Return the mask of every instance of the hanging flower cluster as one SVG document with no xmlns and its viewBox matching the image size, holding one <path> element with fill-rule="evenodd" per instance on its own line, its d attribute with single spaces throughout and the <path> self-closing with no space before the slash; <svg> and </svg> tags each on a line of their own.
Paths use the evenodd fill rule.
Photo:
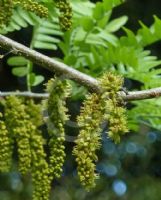
<svg viewBox="0 0 161 200">
<path fill-rule="evenodd" d="M 121 76 L 110 73 L 106 73 L 99 79 L 101 88 L 102 88 L 102 93 L 101 98 L 104 109 L 104 120 L 107 120 L 108 122 L 108 136 L 112 139 L 113 139 L 115 143 L 119 143 L 120 141 L 120 137 L 126 133 L 128 132 L 127 123 L 127 119 L 125 114 L 126 112 L 125 108 L 121 106 L 122 102 L 122 101 L 118 96 L 118 91 L 120 91 L 122 87 L 123 83 L 123 79 Z"/>
<path fill-rule="evenodd" d="M 103 118 L 102 117 L 102 112 L 99 97 L 98 95 L 94 93 L 95 94 L 88 95 L 86 100 L 85 101 L 81 110 L 80 116 L 78 118 L 78 124 L 80 128 L 80 132 L 78 137 L 76 141 L 76 145 L 73 151 L 73 153 L 76 157 L 76 161 L 78 165 L 77 169 L 81 184 L 88 190 L 94 187 L 95 185 L 95 180 L 98 176 L 95 172 L 95 163 L 97 160 L 96 149 L 97 151 L 100 147 L 100 139 L 101 141 L 100 133 L 101 131 L 100 126 L 102 122 Z"/>
<path fill-rule="evenodd" d="M 51 178 L 59 178 L 62 172 L 62 168 L 64 163 L 65 154 L 64 149 L 65 149 L 64 144 L 65 139 L 64 126 L 66 122 L 68 119 L 67 110 L 65 101 L 68 96 L 69 96 L 70 92 L 70 86 L 66 80 L 60 80 L 57 78 L 50 80 L 47 85 L 47 91 L 50 95 L 47 102 L 46 101 L 48 115 L 49 117 L 47 122 L 48 132 L 50 137 L 49 141 L 50 153 L 50 159 L 49 157 L 50 162 L 49 166 L 50 170 Z"/>
<path fill-rule="evenodd" d="M 59 19 L 60 26 L 63 31 L 66 31 L 70 29 L 72 25 L 72 8 L 70 4 L 69 0 L 54 0 L 56 4 L 56 6 L 59 10 L 60 14 Z"/>
<path fill-rule="evenodd" d="M 13 145 L 13 141 L 11 137 L 10 136 L 5 123 L 2 117 L 3 117 L 1 112 L 0 115 L 0 172 L 7 172 L 11 170 L 12 162 Z"/>
<path fill-rule="evenodd" d="M 41 199 L 44 200 L 48 200 L 49 198 L 51 181 L 49 178 L 49 167 L 47 162 L 45 158 L 46 158 L 46 155 L 43 148 L 43 139 L 40 132 L 37 129 L 32 136 L 31 134 L 31 144 L 30 142 L 31 148 L 31 156 L 32 160 L 31 169 L 32 180 L 34 188 L 33 195 L 33 200 L 37 200 Z"/>
<path fill-rule="evenodd" d="M 37 127 L 41 126 L 43 123 L 42 112 L 41 114 L 42 107 L 41 109 L 42 105 L 41 103 L 39 104 L 35 104 L 35 103 L 31 98 L 30 100 L 26 100 L 25 102 L 26 106 L 26 112 L 30 117 L 30 121 Z"/>
<path fill-rule="evenodd" d="M 116 143 L 120 141 L 120 136 L 124 134 L 128 131 L 126 121 L 125 113 L 125 109 L 120 106 L 120 100 L 118 97 L 118 92 L 121 88 L 123 83 L 123 79 L 119 76 L 115 75 L 111 73 L 107 73 L 102 76 L 99 80 L 102 91 L 99 95 L 94 93 L 88 96 L 84 103 L 77 121 L 80 128 L 80 132 L 76 141 L 76 145 L 72 153 L 76 156 L 76 161 L 78 166 L 77 169 L 81 184 L 88 190 L 95 186 L 95 179 L 99 176 L 95 172 L 95 163 L 97 160 L 96 149 L 97 151 L 100 147 L 101 130 L 100 126 L 103 121 L 107 121 L 109 130 L 108 134 Z"/>
<path fill-rule="evenodd" d="M 3 0 L 3 1 L 1 0 L 0 3 L 0 28 L 4 26 L 4 25 L 8 25 L 9 22 L 12 15 L 13 7 L 13 0 Z"/>
<path fill-rule="evenodd" d="M 33 193 L 33 200 L 37 200 L 41 199 L 44 200 L 48 200 L 49 198 L 50 191 L 51 187 L 51 181 L 49 178 L 49 167 L 45 157 L 47 157 L 43 147 L 44 143 L 44 140 L 42 136 L 42 132 L 38 129 L 40 125 L 42 125 L 41 105 L 42 104 L 35 104 L 33 100 L 27 100 L 26 103 L 26 112 L 29 116 L 30 118 L 30 122 L 31 122 L 33 126 L 33 130 L 30 134 L 30 138 L 31 158 L 31 170 L 32 180 L 34 188 Z"/>
<path fill-rule="evenodd" d="M 4 112 L 5 122 L 7 125 L 7 131 L 4 126 L 2 130 L 5 130 L 5 135 L 9 132 L 10 139 L 16 142 L 18 157 L 19 171 L 24 175 L 30 172 L 32 176 L 33 186 L 34 190 L 33 191 L 33 200 L 38 200 L 40 199 L 45 200 L 49 200 L 50 188 L 50 184 L 51 182 L 49 178 L 49 168 L 48 164 L 46 160 L 46 155 L 43 148 L 44 142 L 41 131 L 38 128 L 42 122 L 40 110 L 40 105 L 36 105 L 31 99 L 26 102 L 21 98 L 19 98 L 14 96 L 10 96 L 6 98 L 4 106 L 5 106 Z M 7 144 L 8 144 L 6 141 L 6 148 L 8 147 Z M 7 164 L 9 163 L 9 156 Z"/>
<path fill-rule="evenodd" d="M 18 156 L 19 162 L 19 170 L 22 174 L 26 174 L 30 169 L 31 165 L 31 159 L 30 140 L 30 134 L 33 128 L 33 126 L 29 123 L 30 121 L 29 116 L 25 111 L 25 106 L 20 98 L 18 98 L 14 96 L 10 96 L 6 98 L 5 105 L 5 112 L 4 117 L 5 115 L 5 121 L 7 125 L 8 130 L 11 136 L 15 139 L 17 147 Z"/>
<path fill-rule="evenodd" d="M 64 126 L 69 117 L 67 113 L 66 100 L 69 97 L 71 89 L 68 81 L 57 78 L 53 78 L 47 84 L 47 91 L 49 94 L 49 98 L 45 102 L 45 107 L 47 111 L 48 117 L 46 122 L 49 135 L 49 139 L 48 143 L 49 147 L 49 159 L 44 150 L 44 140 L 42 133 L 39 129 L 43 122 L 42 115 L 40 111 L 42 106 L 37 104 L 32 100 L 26 100 L 13 96 L 7 96 L 3 104 L 4 108 L 4 116 L 0 113 L 0 172 L 6 172 L 11 169 L 13 146 L 16 145 L 18 157 L 18 167 L 20 172 L 24 175 L 29 172 L 32 176 L 33 188 L 33 200 L 48 200 L 50 192 L 52 180 L 61 176 L 63 166 L 65 157 L 65 148 L 64 144 L 65 138 L 65 131 Z M 126 121 L 125 109 L 121 105 L 121 100 L 118 95 L 123 83 L 122 77 L 108 72 L 98 79 L 101 88 L 101 92 L 97 94 L 95 93 L 89 94 L 84 102 L 77 120 L 80 132 L 75 142 L 76 144 L 73 150 L 73 153 L 76 158 L 78 175 L 81 183 L 88 191 L 95 186 L 96 179 L 100 176 L 96 172 L 97 152 L 101 146 L 101 136 L 102 128 L 101 126 L 104 121 L 107 122 L 108 130 L 108 135 L 116 143 L 120 142 L 120 137 L 128 131 Z"/>
</svg>

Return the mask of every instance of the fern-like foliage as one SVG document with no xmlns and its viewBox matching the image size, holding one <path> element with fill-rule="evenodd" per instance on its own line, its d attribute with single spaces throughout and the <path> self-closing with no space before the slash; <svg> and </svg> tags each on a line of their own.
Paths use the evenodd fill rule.
<svg viewBox="0 0 161 200">
<path fill-rule="evenodd" d="M 155 17 L 155 22 L 150 28 L 143 26 L 139 29 L 136 35 L 131 31 L 125 28 L 126 36 L 124 36 L 119 39 L 113 33 L 118 30 L 127 20 L 126 16 L 115 19 L 110 22 L 106 20 L 104 28 L 99 27 L 101 21 L 92 18 L 93 15 L 95 15 L 95 10 L 101 9 L 101 7 L 105 4 L 101 3 L 94 7 L 90 6 L 91 11 L 91 15 L 87 17 L 87 16 L 81 17 L 80 21 L 81 25 L 69 33 L 64 35 L 64 41 L 59 44 L 65 55 L 64 60 L 67 64 L 71 64 L 82 71 L 92 74 L 93 76 L 97 76 L 104 71 L 108 70 L 117 71 L 127 77 L 136 80 L 140 81 L 144 84 L 144 88 L 156 87 L 160 85 L 160 69 L 156 69 L 161 63 L 155 56 L 150 56 L 151 52 L 147 50 L 144 50 L 144 46 L 146 46 L 155 42 L 160 39 L 159 34 L 159 28 L 161 25 L 161 20 Z M 106 10 L 105 14 L 106 18 L 109 13 L 110 12 Z M 110 13 L 111 16 L 111 10 Z"/>
<path fill-rule="evenodd" d="M 160 108 L 161 104 L 161 99 L 159 98 L 157 99 L 149 100 L 137 101 L 134 103 L 135 107 L 132 110 L 128 111 L 129 123 L 129 129 L 137 131 L 138 129 L 140 124 L 145 124 L 145 125 L 158 130 L 161 130 L 161 112 Z"/>
<path fill-rule="evenodd" d="M 113 34 L 123 26 L 126 22 L 128 17 L 124 16 L 113 20 L 110 20 L 113 8 L 121 4 L 121 1 L 105 1 L 94 4 L 88 1 L 80 2 L 82 1 L 72 1 L 73 11 L 73 29 L 64 35 L 63 42 L 59 43 L 59 47 L 60 47 L 64 54 L 64 60 L 67 64 L 72 65 L 76 68 L 80 69 L 81 71 L 88 72 L 84 67 L 89 66 L 87 62 L 86 57 L 90 56 L 91 48 L 102 47 L 105 49 L 109 48 L 110 45 L 117 46 L 118 38 Z M 93 75 L 94 69 L 89 72 Z"/>
<path fill-rule="evenodd" d="M 42 19 L 33 13 L 27 11 L 22 9 L 21 7 L 17 7 L 14 11 L 9 26 L 8 26 L 1 30 L 3 34 L 17 30 L 20 30 L 21 28 L 25 28 L 29 26 L 33 26 L 33 32 L 30 44 L 30 48 L 35 49 L 42 49 L 55 50 L 57 49 L 57 45 L 60 41 L 60 39 L 63 34 L 63 33 L 60 28 L 59 21 L 53 6 L 52 8 L 49 12 L 49 19 Z M 12 68 L 12 73 L 17 76 L 22 77 L 22 76 L 26 76 L 26 82 L 28 90 L 31 90 L 31 87 L 35 86 L 41 83 L 44 79 L 42 75 L 36 75 L 33 71 L 33 63 L 23 57 L 18 56 L 14 56 L 9 58 L 8 63 Z"/>
<path fill-rule="evenodd" d="M 144 50 L 144 47 L 153 43 L 160 40 L 160 34 L 161 20 L 155 16 L 154 18 L 155 20 L 153 24 L 150 28 L 146 27 L 142 22 L 141 27 L 138 31 L 136 35 L 131 31 L 125 28 L 124 28 L 126 35 L 120 38 L 120 39 L 116 37 L 114 33 L 120 29 L 127 21 L 127 17 L 125 16 L 109 21 L 112 13 L 113 6 L 117 6 L 119 3 L 112 6 L 108 7 L 106 1 L 100 2 L 95 5 L 86 1 L 81 4 L 78 0 L 75 4 L 73 1 L 74 21 L 74 27 L 71 31 L 64 35 L 64 42 L 59 43 L 59 45 L 62 50 L 64 54 L 64 60 L 67 64 L 72 65 L 80 70 L 90 74 L 96 76 L 104 71 L 108 70 L 117 71 L 127 77 L 140 81 L 144 84 L 144 88 L 154 87 L 160 85 L 160 69 L 156 69 L 161 63 L 155 56 L 150 56 L 151 52 L 147 50 Z M 86 9 L 88 16 L 84 14 L 82 7 Z"/>
<path fill-rule="evenodd" d="M 114 71 L 126 77 L 141 82 L 141 89 L 146 89 L 161 86 L 161 81 L 160 77 L 161 71 L 160 67 L 161 61 L 156 56 L 152 55 L 150 50 L 147 50 L 147 46 L 153 44 L 161 39 L 160 33 L 161 25 L 161 21 L 158 17 L 154 16 L 154 23 L 149 27 L 140 22 L 141 27 L 136 34 L 123 26 L 127 20 L 126 16 L 111 20 L 111 15 L 114 7 L 120 5 L 121 2 L 114 2 L 117 4 L 108 3 L 113 6 L 107 6 L 107 1 L 100 2 L 93 4 L 88 1 L 77 1 L 72 3 L 74 15 L 74 28 L 69 32 L 64 34 L 63 38 L 63 42 L 59 43 L 59 46 L 64 54 L 64 62 L 84 72 L 96 77 L 106 71 Z M 144 101 L 135 105 L 137 115 L 141 115 L 143 112 L 139 105 L 146 107 L 146 101 Z M 125 35 L 118 38 L 115 34 L 121 27 L 125 31 Z M 149 125 L 155 128 L 158 126 L 158 123 L 153 123 L 156 119 Z M 158 112 L 153 100 L 152 103 L 154 112 Z M 133 110 L 129 111 L 129 116 L 136 116 L 130 113 L 134 111 Z M 146 122 L 146 119 L 142 117 L 142 121 Z M 83 14 L 88 12 L 88 15 Z"/>
<path fill-rule="evenodd" d="M 55 44 L 57 44 L 61 40 L 56 37 L 53 36 L 59 36 L 63 35 L 62 31 L 60 29 L 59 23 L 57 17 L 56 19 L 56 15 L 51 16 L 50 19 L 42 19 L 37 16 L 33 13 L 24 10 L 20 7 L 17 7 L 14 11 L 10 21 L 10 25 L 0 30 L 0 33 L 5 34 L 9 32 L 12 32 L 16 30 L 20 30 L 21 28 L 25 28 L 30 25 L 34 27 L 32 39 L 32 46 L 33 48 L 44 49 L 50 49 L 55 50 L 57 48 Z M 53 8 L 52 12 L 55 13 Z"/>
</svg>

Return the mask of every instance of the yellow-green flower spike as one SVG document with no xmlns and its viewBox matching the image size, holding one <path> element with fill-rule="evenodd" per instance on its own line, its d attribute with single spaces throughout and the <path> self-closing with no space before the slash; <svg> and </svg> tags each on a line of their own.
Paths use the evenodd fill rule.
<svg viewBox="0 0 161 200">
<path fill-rule="evenodd" d="M 46 156 L 46 155 L 43 148 L 43 139 L 40 133 L 41 132 L 35 131 L 37 132 L 33 132 L 31 138 L 31 147 L 32 163 L 31 168 L 32 166 L 31 175 L 32 173 L 33 191 L 33 196 L 32 200 L 49 200 L 50 188 L 51 181 L 49 177 L 49 167 L 47 161 L 45 160 Z"/>
<path fill-rule="evenodd" d="M 115 143 L 119 143 L 120 141 L 120 137 L 126 133 L 128 132 L 126 114 L 125 116 L 126 111 L 120 104 L 121 99 L 118 96 L 118 92 L 122 87 L 123 83 L 123 79 L 121 76 L 113 74 L 114 73 L 109 72 L 105 74 L 99 79 L 102 90 L 102 94 L 101 96 L 102 102 L 104 109 L 104 120 L 107 120 L 108 122 L 108 127 L 109 131 L 108 132 L 108 136 L 113 139 Z"/>
<path fill-rule="evenodd" d="M 30 139 L 31 159 L 31 171 L 33 186 L 33 200 L 41 200 L 39 199 L 45 200 L 49 200 L 50 189 L 50 185 L 51 181 L 49 177 L 49 169 L 48 164 L 46 160 L 46 154 L 43 147 L 44 143 L 44 140 L 42 136 L 42 132 L 38 129 L 42 122 L 41 108 L 41 104 L 37 104 L 32 100 L 27 100 L 25 103 L 25 110 L 26 112 L 29 116 L 30 120 L 30 124 L 32 124 L 33 129 L 31 130 L 30 135 Z"/>
<path fill-rule="evenodd" d="M 102 122 L 103 118 L 99 95 L 98 95 L 94 93 L 90 95 L 89 95 L 85 101 L 83 107 L 82 106 L 80 115 L 77 120 L 80 128 L 80 132 L 76 141 L 76 145 L 73 151 L 73 153 L 76 157 L 76 161 L 78 166 L 77 168 L 80 181 L 83 186 L 88 190 L 89 190 L 95 186 L 95 179 L 98 178 L 98 174 L 95 173 L 95 162 L 97 161 L 97 157 L 96 152 L 100 147 L 100 139 L 101 141 L 100 133 L 101 131 L 100 126 Z"/>
<path fill-rule="evenodd" d="M 31 160 L 30 141 L 30 133 L 33 128 L 34 130 L 34 128 L 30 122 L 29 120 L 29 116 L 25 111 L 25 106 L 20 98 L 14 96 L 10 96 L 6 98 L 5 105 L 5 115 L 4 113 L 5 118 L 5 122 L 6 122 L 9 133 L 15 140 L 17 144 L 17 149 L 19 161 L 19 170 L 22 174 L 26 174 L 30 169 L 31 164 Z"/>
<path fill-rule="evenodd" d="M 12 161 L 13 145 L 13 141 L 10 135 L 9 134 L 7 129 L 5 123 L 2 118 L 2 114 L 0 112 L 0 172 L 6 172 L 10 171 L 12 165 Z"/>
<path fill-rule="evenodd" d="M 72 25 L 72 8 L 70 4 L 69 0 L 55 0 L 56 5 L 59 10 L 60 14 L 59 19 L 60 26 L 63 31 L 65 31 L 70 30 L 70 29 Z"/>
<path fill-rule="evenodd" d="M 5 107 L 5 120 L 10 134 L 17 144 L 17 149 L 19 161 L 19 170 L 22 174 L 26 174 L 29 170 L 31 172 L 33 185 L 33 200 L 49 200 L 50 188 L 51 188 L 50 184 L 51 180 L 49 176 L 49 168 L 48 164 L 46 160 L 46 155 L 43 148 L 44 141 L 42 136 L 42 132 L 38 128 L 42 123 L 41 115 L 40 110 L 40 105 L 35 104 L 33 100 L 29 100 L 25 101 L 17 97 L 13 96 L 10 96 L 6 98 L 4 105 Z M 1 126 L 1 120 L 0 122 L 0 128 Z M 3 142 L 5 142 L 3 138 Z M 1 156 L 0 160 L 2 160 Z"/>
<path fill-rule="evenodd" d="M 26 100 L 26 111 L 27 113 L 30 117 L 30 121 L 37 127 L 41 126 L 43 122 L 42 111 L 42 107 L 41 103 L 37 104 L 32 100 L 30 99 L 31 100 Z"/>
<path fill-rule="evenodd" d="M 0 0 L 0 27 L 4 27 L 2 26 L 8 25 L 9 22 L 12 15 L 13 7 L 13 0 Z"/>
<path fill-rule="evenodd" d="M 102 76 L 99 80 L 102 91 L 100 94 L 92 94 L 87 96 L 87 100 L 85 101 L 83 106 L 81 110 L 80 116 L 78 118 L 78 124 L 80 128 L 80 132 L 76 141 L 76 145 L 72 153 L 76 156 L 76 161 L 78 166 L 77 169 L 81 184 L 88 190 L 89 190 L 95 186 L 95 179 L 99 177 L 95 172 L 95 163 L 97 159 L 96 151 L 100 148 L 101 130 L 100 126 L 103 121 L 108 121 L 109 127 L 109 136 L 116 142 L 120 142 L 120 136 L 128 131 L 126 122 L 125 111 L 120 105 L 119 107 L 120 101 L 117 92 L 121 89 L 123 81 L 122 77 L 115 75 L 111 73 L 107 73 Z"/>
<path fill-rule="evenodd" d="M 47 85 L 47 91 L 50 94 L 47 102 L 47 107 L 48 115 L 49 117 L 47 122 L 49 137 L 50 137 L 49 141 L 50 151 L 50 159 L 49 157 L 50 162 L 49 166 L 50 170 L 51 178 L 59 178 L 62 172 L 62 168 L 64 163 L 65 154 L 64 149 L 65 149 L 64 144 L 65 139 L 64 126 L 68 118 L 66 105 L 65 101 L 68 96 L 69 96 L 70 92 L 70 87 L 67 81 L 65 80 L 59 80 L 59 78 L 55 78 L 50 80 Z"/>
</svg>

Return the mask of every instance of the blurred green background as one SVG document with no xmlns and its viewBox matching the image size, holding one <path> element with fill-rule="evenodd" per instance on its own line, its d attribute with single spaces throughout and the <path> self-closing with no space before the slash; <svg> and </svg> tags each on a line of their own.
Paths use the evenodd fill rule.
<svg viewBox="0 0 161 200">
<path fill-rule="evenodd" d="M 131 133 L 126 136 L 119 145 L 116 145 L 103 135 L 103 145 L 101 150 L 99 153 L 99 161 L 97 165 L 97 170 L 100 174 L 100 178 L 97 182 L 97 186 L 92 191 L 87 192 L 81 187 L 76 174 L 76 164 L 73 157 L 71 154 L 73 143 L 71 142 L 66 142 L 66 147 L 68 154 L 64 168 L 64 172 L 62 178 L 53 182 L 51 200 L 88 200 L 86 199 L 96 200 L 161 200 L 161 194 L 161 133 L 148 127 L 141 123 L 138 133 Z M 129 21 L 125 26 L 135 31 L 140 27 L 138 21 L 138 20 L 142 20 L 146 25 L 150 25 L 153 21 L 153 16 L 154 14 L 161 18 L 161 1 L 157 0 L 149 1 L 151 0 L 127 0 L 127 2 L 114 10 L 113 18 L 123 15 L 129 16 Z M 23 178 L 20 174 L 14 171 L 9 174 L 0 174 L 0 200 L 31 200 L 31 196 L 32 188 L 30 176 Z M 4 59 L 0 61 L 0 87 L 2 91 L 14 90 L 18 88 L 25 91 L 25 80 L 22 78 L 18 78 L 12 75 L 10 68 L 6 64 L 7 56 Z M 23 29 L 19 32 L 14 32 L 7 35 L 15 40 L 27 45 L 30 39 L 30 28 Z M 147 48 L 152 50 L 152 54 L 156 55 L 161 59 L 161 42 L 158 42 Z M 80 101 L 69 102 L 69 108 L 72 115 L 74 115 L 79 112 Z M 43 69 L 35 68 L 35 70 L 44 75 L 46 80 L 52 76 L 51 73 Z M 42 90 L 44 86 L 39 86 L 34 89 L 37 92 Z M 121 35 L 121 31 L 116 34 Z M 72 130 L 66 130 L 69 132 Z"/>
</svg>

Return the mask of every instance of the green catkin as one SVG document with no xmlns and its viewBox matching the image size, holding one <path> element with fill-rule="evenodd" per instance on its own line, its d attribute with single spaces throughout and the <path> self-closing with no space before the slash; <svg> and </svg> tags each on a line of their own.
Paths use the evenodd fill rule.
<svg viewBox="0 0 161 200">
<path fill-rule="evenodd" d="M 9 22 L 12 15 L 13 7 L 13 0 L 0 0 L 0 28 L 5 27 L 3 26 L 8 25 Z"/>
<path fill-rule="evenodd" d="M 45 160 L 46 156 L 46 155 L 43 148 L 43 139 L 41 135 L 40 135 L 38 131 L 33 132 L 33 133 L 31 137 L 31 146 L 32 164 L 32 170 L 31 170 L 33 186 L 33 200 L 47 200 L 49 199 L 50 189 L 51 189 L 50 186 L 51 182 L 49 178 L 49 167 L 47 161 Z"/>
<path fill-rule="evenodd" d="M 82 109 L 81 107 L 81 111 L 80 115 L 77 120 L 80 128 L 80 132 L 78 138 L 75 142 L 76 142 L 76 145 L 73 151 L 73 153 L 76 157 L 76 161 L 78 166 L 77 169 L 81 184 L 88 190 L 89 190 L 95 186 L 95 179 L 97 179 L 99 175 L 95 173 L 95 162 L 97 161 L 97 157 L 96 152 L 100 147 L 100 139 L 101 141 L 100 134 L 101 130 L 100 128 L 103 118 L 99 97 L 97 94 L 93 93 L 93 94 L 87 96 L 87 98 L 84 103 Z"/>
<path fill-rule="evenodd" d="M 37 104 L 32 100 L 30 99 L 31 100 L 27 100 L 26 103 L 26 109 L 27 115 L 28 113 L 30 117 L 30 121 L 37 127 L 41 126 L 43 124 L 42 109 L 42 105 L 41 103 Z"/>
<path fill-rule="evenodd" d="M 38 16 L 42 18 L 47 18 L 48 16 L 48 9 L 46 7 L 39 3 L 33 0 L 14 0 L 14 5 L 16 6 L 18 5 L 25 9 L 25 10 L 33 12 Z"/>
<path fill-rule="evenodd" d="M 97 161 L 97 157 L 96 152 L 100 147 L 101 134 L 101 130 L 100 126 L 103 121 L 108 121 L 109 128 L 109 132 L 108 134 L 116 143 L 120 141 L 120 136 L 124 134 L 128 131 L 126 122 L 125 111 L 120 105 L 120 100 L 117 93 L 122 88 L 123 79 L 119 76 L 115 75 L 111 73 L 105 73 L 99 80 L 102 91 L 101 93 L 97 94 L 94 93 L 88 96 L 83 105 L 80 115 L 77 120 L 80 128 L 80 132 L 76 141 L 76 145 L 72 153 L 76 156 L 77 167 L 79 178 L 82 185 L 88 190 L 89 190 L 95 186 L 95 179 L 99 177 L 95 172 L 95 162 Z"/>
<path fill-rule="evenodd" d="M 11 168 L 12 164 L 12 159 L 13 147 L 13 143 L 12 139 L 9 134 L 7 129 L 5 123 L 2 118 L 2 113 L 0 113 L 0 172 L 9 172 Z"/>
<path fill-rule="evenodd" d="M 121 106 L 122 102 L 120 101 L 122 101 L 118 96 L 118 91 L 122 89 L 121 88 L 123 84 L 123 79 L 121 76 L 112 74 L 113 73 L 109 72 L 105 74 L 99 79 L 101 88 L 102 88 L 102 93 L 101 97 L 102 101 L 102 104 L 106 104 L 104 106 L 104 120 L 107 120 L 108 122 L 108 130 L 109 128 L 108 135 L 109 137 L 114 140 L 115 143 L 119 143 L 120 141 L 120 137 L 126 133 L 128 132 L 127 124 L 127 120 L 126 115 L 125 116 L 126 110 Z"/>
<path fill-rule="evenodd" d="M 56 6 L 59 10 L 60 14 L 59 19 L 60 26 L 63 31 L 67 31 L 70 30 L 70 29 L 72 25 L 72 8 L 70 4 L 69 0 L 54 0 L 56 4 Z"/>
<path fill-rule="evenodd" d="M 46 154 L 43 147 L 44 143 L 43 137 L 42 136 L 42 132 L 38 129 L 39 127 L 42 123 L 41 104 L 35 104 L 33 100 L 27 100 L 26 103 L 26 111 L 30 117 L 30 121 L 33 125 L 34 129 L 31 133 L 30 143 L 31 153 L 31 171 L 33 186 L 33 200 L 48 200 L 50 192 L 51 186 L 50 187 L 51 182 L 49 178 L 49 168 L 48 164 L 46 160 Z"/>
<path fill-rule="evenodd" d="M 49 168 L 48 164 L 46 160 L 46 155 L 43 148 L 44 141 L 42 136 L 42 132 L 38 128 L 42 123 L 42 119 L 40 110 L 41 106 L 36 104 L 31 100 L 26 101 L 26 103 L 21 99 L 17 97 L 13 96 L 6 97 L 5 106 L 5 118 L 8 130 L 13 139 L 16 141 L 18 150 L 19 166 L 19 170 L 22 174 L 26 174 L 29 170 L 31 172 L 33 185 L 33 200 L 48 200 L 50 192 L 51 186 L 51 181 L 49 177 Z"/>
<path fill-rule="evenodd" d="M 34 127 L 33 127 L 31 123 L 30 124 L 29 116 L 25 111 L 25 106 L 23 103 L 22 99 L 19 98 L 14 96 L 10 96 L 6 98 L 5 105 L 5 115 L 4 113 L 5 118 L 5 122 L 7 125 L 7 126 L 9 133 L 16 142 L 17 146 L 18 157 L 19 161 L 18 162 L 19 166 L 19 170 L 22 174 L 26 174 L 30 169 L 31 164 L 31 160 L 30 141 L 30 133 Z"/>
<path fill-rule="evenodd" d="M 65 148 L 64 144 L 65 138 L 64 126 L 68 118 L 66 105 L 65 101 L 68 96 L 69 96 L 70 92 L 70 87 L 67 81 L 65 80 L 60 80 L 57 78 L 50 80 L 47 85 L 47 91 L 50 94 L 47 103 L 47 107 L 48 115 L 49 117 L 47 122 L 49 137 L 50 137 L 49 142 L 50 152 L 49 163 L 50 161 L 49 167 L 51 176 L 51 180 L 53 178 L 59 178 L 62 172 L 62 168 L 64 163 L 65 154 L 64 150 Z"/>
</svg>

